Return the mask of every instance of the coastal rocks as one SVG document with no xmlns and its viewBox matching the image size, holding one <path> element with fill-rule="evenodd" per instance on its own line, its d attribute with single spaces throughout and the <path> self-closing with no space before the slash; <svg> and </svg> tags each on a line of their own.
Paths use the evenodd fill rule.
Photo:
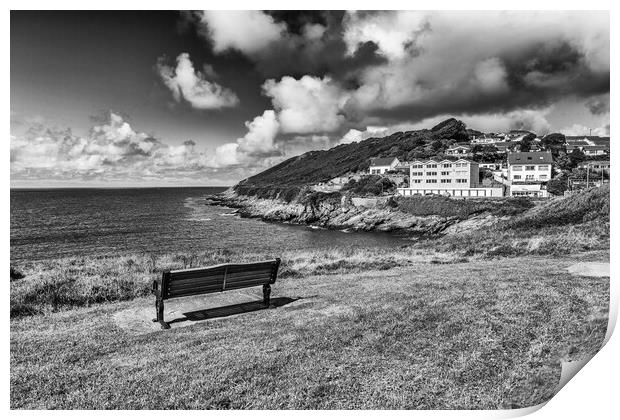
<svg viewBox="0 0 620 420">
<path fill-rule="evenodd" d="M 498 223 L 499 221 L 509 219 L 509 216 L 501 217 L 488 214 L 481 214 L 462 221 L 456 224 L 454 224 L 446 228 L 443 232 L 443 234 L 448 235 L 452 235 L 459 234 L 465 232 L 477 230 Z"/>
<path fill-rule="evenodd" d="M 322 201 L 315 203 L 301 203 L 297 202 L 287 203 L 281 200 L 265 199 L 238 195 L 228 193 L 218 196 L 209 196 L 208 204 L 222 205 L 239 209 L 237 213 L 243 217 L 258 218 L 267 221 L 284 222 L 317 226 L 332 229 L 358 231 L 407 232 L 418 235 L 430 235 L 439 233 L 459 221 L 455 218 L 434 216 L 416 216 L 393 209 L 387 205 L 387 198 L 344 198 L 338 202 Z"/>
</svg>

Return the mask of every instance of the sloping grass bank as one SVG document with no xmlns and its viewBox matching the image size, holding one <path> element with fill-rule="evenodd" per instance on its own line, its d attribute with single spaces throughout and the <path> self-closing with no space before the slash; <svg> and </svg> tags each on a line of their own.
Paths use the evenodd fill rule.
<svg viewBox="0 0 620 420">
<path fill-rule="evenodd" d="M 457 252 L 465 256 L 480 255 L 489 257 L 502 256 L 513 256 L 530 254 L 537 255 L 563 255 L 592 250 L 604 250 L 610 248 L 610 204 L 609 185 L 599 188 L 593 188 L 572 196 L 555 198 L 542 202 L 530 209 L 493 225 L 452 235 L 447 235 L 437 240 L 428 241 L 424 244 L 434 250 L 444 252 Z"/>
<path fill-rule="evenodd" d="M 10 287 L 11 317 L 24 316 L 97 304 L 129 300 L 149 295 L 152 281 L 160 277 L 163 270 L 206 266 L 228 262 L 246 262 L 274 258 L 275 255 L 239 253 L 219 251 L 194 254 L 163 255 L 159 256 L 146 254 L 112 257 L 101 257 L 69 258 L 37 262 L 14 268 L 22 277 L 12 274 Z M 278 278 L 300 277 L 315 274 L 357 272 L 374 269 L 385 269 L 408 265 L 416 261 L 427 261 L 433 258 L 450 261 L 454 256 L 417 250 L 407 247 L 393 250 L 387 249 L 333 249 L 325 251 L 308 251 L 286 252 L 278 256 L 283 259 Z"/>
<path fill-rule="evenodd" d="M 286 306 L 201 322 L 187 327 L 136 336 L 114 324 L 112 314 L 137 305 L 152 305 L 151 298 L 49 314 L 17 318 L 11 321 L 10 408 L 83 409 L 204 409 L 208 408 L 263 409 L 488 409 L 526 407 L 550 399 L 560 377 L 560 358 L 574 360 L 596 353 L 604 336 L 608 313 L 609 279 L 576 277 L 565 271 L 575 260 L 528 257 L 449 264 L 414 263 L 410 266 L 362 273 L 321 275 L 278 280 L 274 288 L 274 296 L 302 298 Z"/>
</svg>

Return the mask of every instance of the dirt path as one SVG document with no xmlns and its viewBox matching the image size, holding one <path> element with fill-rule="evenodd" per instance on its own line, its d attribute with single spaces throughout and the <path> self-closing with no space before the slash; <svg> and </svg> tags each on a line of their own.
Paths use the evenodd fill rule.
<svg viewBox="0 0 620 420">
<path fill-rule="evenodd" d="M 576 264 L 572 265 L 567 268 L 568 272 L 574 275 L 577 275 L 591 277 L 610 277 L 610 262 L 581 262 Z"/>
</svg>

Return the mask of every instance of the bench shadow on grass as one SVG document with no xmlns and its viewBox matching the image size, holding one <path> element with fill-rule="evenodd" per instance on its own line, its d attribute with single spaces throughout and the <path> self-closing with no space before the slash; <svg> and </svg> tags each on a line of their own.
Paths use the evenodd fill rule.
<svg viewBox="0 0 620 420">
<path fill-rule="evenodd" d="M 235 315 L 284 306 L 302 298 L 277 297 L 271 299 L 269 308 L 264 305 L 262 300 L 251 302 L 206 309 L 197 310 L 183 313 L 184 316 L 173 319 L 167 322 L 171 324 L 189 321 L 199 321 L 230 316 Z"/>
</svg>

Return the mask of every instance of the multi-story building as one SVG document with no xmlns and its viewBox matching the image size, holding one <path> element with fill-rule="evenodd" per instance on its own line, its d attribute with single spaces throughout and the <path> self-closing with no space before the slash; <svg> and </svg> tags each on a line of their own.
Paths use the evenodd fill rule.
<svg viewBox="0 0 620 420">
<path fill-rule="evenodd" d="M 546 182 L 550 180 L 552 171 L 553 159 L 550 151 L 542 152 L 514 152 L 508 154 L 508 180 L 512 182 L 520 182 L 524 181 L 539 182 Z"/>
<path fill-rule="evenodd" d="M 480 187 L 479 182 L 479 168 L 477 163 L 466 159 L 450 160 L 430 160 L 416 160 L 409 162 L 409 188 L 398 188 L 398 193 L 405 196 L 420 194 L 440 194 L 459 197 L 503 197 L 503 188 Z"/>
<path fill-rule="evenodd" d="M 524 196 L 547 197 L 546 184 L 551 178 L 553 162 L 551 151 L 545 151 L 543 152 L 516 152 L 508 154 L 508 164 L 507 177 L 510 188 L 510 196 Z"/>
</svg>

